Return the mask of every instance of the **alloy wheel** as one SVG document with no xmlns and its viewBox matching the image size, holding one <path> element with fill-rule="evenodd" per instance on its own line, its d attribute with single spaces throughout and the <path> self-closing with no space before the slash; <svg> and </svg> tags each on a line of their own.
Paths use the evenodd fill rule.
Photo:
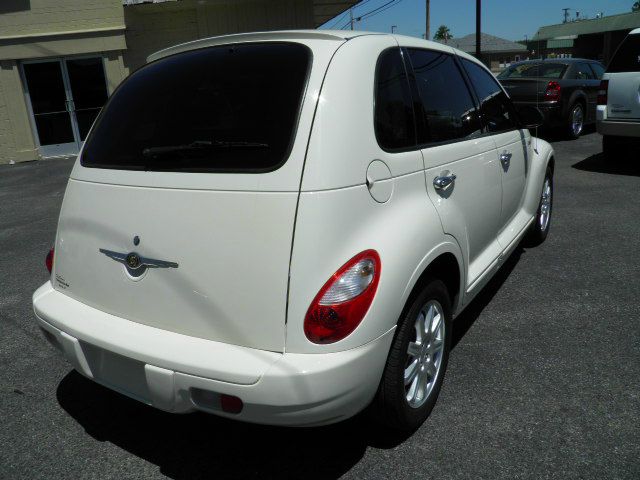
<svg viewBox="0 0 640 480">
<path fill-rule="evenodd" d="M 409 342 L 407 350 L 407 360 L 404 372 L 404 380 L 406 399 L 411 408 L 419 408 L 425 403 L 437 381 L 442 361 L 445 342 L 445 316 L 442 306 L 435 300 L 431 300 L 421 308 L 415 320 L 414 326 L 415 332 L 413 340 Z"/>
</svg>

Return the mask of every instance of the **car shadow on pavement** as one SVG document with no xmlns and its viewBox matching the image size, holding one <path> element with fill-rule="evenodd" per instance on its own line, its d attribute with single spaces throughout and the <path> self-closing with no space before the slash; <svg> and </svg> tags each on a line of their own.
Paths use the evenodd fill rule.
<svg viewBox="0 0 640 480">
<path fill-rule="evenodd" d="M 518 263 L 525 250 L 522 246 L 518 246 L 506 260 L 498 271 L 459 316 L 455 318 L 453 325 L 452 350 L 455 347 L 473 325 L 479 316 L 500 289 Z"/>
<path fill-rule="evenodd" d="M 368 447 L 391 449 L 405 441 L 412 433 L 400 433 L 379 427 L 364 413 L 339 424 L 324 427 L 306 428 L 271 427 L 244 423 L 198 412 L 184 415 L 176 415 L 157 410 L 104 387 L 82 376 L 74 370 L 63 378 L 57 389 L 57 399 L 62 408 L 81 425 L 90 436 L 101 442 L 107 441 L 159 467 L 162 474 L 174 479 L 223 478 L 338 478 L 347 472 L 361 460 Z M 454 322 L 453 345 L 458 343 L 501 287 L 518 262 L 524 250 L 518 247 L 483 290 Z"/>
<path fill-rule="evenodd" d="M 591 172 L 611 174 L 633 176 L 640 176 L 640 153 L 636 152 L 635 154 L 637 158 L 629 158 L 613 160 L 607 160 L 602 153 L 596 154 L 591 156 L 572 165 L 571 167 L 579 170 Z"/>
<path fill-rule="evenodd" d="M 161 473 L 173 479 L 228 478 L 339 478 L 360 461 L 368 447 L 387 449 L 397 446 L 410 436 L 376 428 L 364 414 L 336 425 L 312 428 L 271 427 L 244 423 L 198 412 L 182 415 L 166 413 L 114 392 L 72 371 L 64 377 L 57 389 L 58 402 L 85 430 L 89 435 L 99 441 L 107 441 L 159 467 Z"/>
</svg>

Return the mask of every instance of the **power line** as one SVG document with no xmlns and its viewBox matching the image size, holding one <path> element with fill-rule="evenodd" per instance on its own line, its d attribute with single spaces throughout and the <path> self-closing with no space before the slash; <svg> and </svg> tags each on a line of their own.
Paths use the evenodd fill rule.
<svg viewBox="0 0 640 480">
<path fill-rule="evenodd" d="M 403 0 L 390 0 L 376 8 L 365 13 L 366 14 L 361 15 L 356 18 L 359 21 L 370 18 L 391 8 L 400 3 Z M 351 21 L 349 21 L 339 29 L 343 29 L 350 25 Z"/>
<path fill-rule="evenodd" d="M 351 7 L 345 11 L 335 19 L 335 22 L 330 26 L 326 28 L 330 29 L 334 29 L 335 26 L 339 23 L 340 23 L 344 16 L 348 14 L 352 9 L 358 8 L 370 2 L 372 0 L 364 0 Z"/>
</svg>

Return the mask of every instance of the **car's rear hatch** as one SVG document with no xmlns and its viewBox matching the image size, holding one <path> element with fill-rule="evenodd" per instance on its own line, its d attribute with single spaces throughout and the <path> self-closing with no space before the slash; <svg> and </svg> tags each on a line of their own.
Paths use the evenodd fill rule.
<svg viewBox="0 0 640 480">
<path fill-rule="evenodd" d="M 612 119 L 631 120 L 640 119 L 640 33 L 628 35 L 616 52 L 606 71 L 605 78 L 608 82 L 607 109 L 607 116 Z"/>
<path fill-rule="evenodd" d="M 69 181 L 59 223 L 53 281 L 55 288 L 79 301 L 119 317 L 181 334 L 272 351 L 283 351 L 290 256 L 297 200 L 307 141 L 321 82 L 330 57 L 341 42 L 309 40 L 250 43 L 202 48 L 173 55 L 148 64 L 128 78 L 113 95 L 94 126 Z"/>
<path fill-rule="evenodd" d="M 529 102 L 544 101 L 544 96 L 549 80 L 528 78 L 524 79 L 511 79 L 499 80 L 514 102 Z"/>
<path fill-rule="evenodd" d="M 513 65 L 502 72 L 498 75 L 498 79 L 507 91 L 514 102 L 522 102 L 526 103 L 541 102 L 545 101 L 545 93 L 550 82 L 557 81 L 562 78 L 567 68 L 567 64 L 551 62 L 526 62 Z"/>
</svg>

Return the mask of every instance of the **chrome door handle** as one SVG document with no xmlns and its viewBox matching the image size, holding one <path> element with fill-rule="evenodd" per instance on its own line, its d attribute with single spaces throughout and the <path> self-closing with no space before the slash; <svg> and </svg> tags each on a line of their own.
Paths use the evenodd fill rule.
<svg viewBox="0 0 640 480">
<path fill-rule="evenodd" d="M 512 154 L 509 152 L 504 151 L 500 156 L 500 160 L 504 168 L 506 169 L 509 167 Z"/>
<path fill-rule="evenodd" d="M 433 183 L 435 189 L 440 191 L 448 189 L 454 183 L 457 178 L 455 174 L 451 173 L 450 174 L 438 176 L 434 178 Z"/>
</svg>

